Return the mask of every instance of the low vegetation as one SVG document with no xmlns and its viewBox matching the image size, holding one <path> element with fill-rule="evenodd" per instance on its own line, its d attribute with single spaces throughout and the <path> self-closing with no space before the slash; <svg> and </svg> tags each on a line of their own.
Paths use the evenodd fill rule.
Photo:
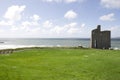
<svg viewBox="0 0 120 80">
<path fill-rule="evenodd" d="M 28 49 L 14 52 L 11 54 L 0 54 L 0 80 L 120 80 L 120 50 L 106 50 L 88 49 L 80 49 L 54 48 L 43 48 L 39 49 Z"/>
</svg>

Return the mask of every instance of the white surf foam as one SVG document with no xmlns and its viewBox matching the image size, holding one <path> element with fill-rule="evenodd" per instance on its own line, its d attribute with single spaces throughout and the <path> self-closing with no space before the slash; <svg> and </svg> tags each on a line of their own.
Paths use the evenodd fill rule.
<svg viewBox="0 0 120 80">
<path fill-rule="evenodd" d="M 62 47 L 59 45 L 54 46 L 52 45 L 0 45 L 0 50 L 5 49 L 13 49 L 20 48 L 24 48 L 37 47 Z"/>
</svg>

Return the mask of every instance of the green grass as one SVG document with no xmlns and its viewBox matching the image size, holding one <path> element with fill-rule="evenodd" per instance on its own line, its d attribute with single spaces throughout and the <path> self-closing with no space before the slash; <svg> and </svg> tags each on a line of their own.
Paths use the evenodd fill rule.
<svg viewBox="0 0 120 80">
<path fill-rule="evenodd" d="M 51 48 L 47 48 L 43 49 L 33 49 L 16 52 L 15 52 L 12 54 L 1 54 L 0 57 L 0 80 L 120 80 L 120 50 L 105 50 L 87 49 L 69 49 Z"/>
</svg>

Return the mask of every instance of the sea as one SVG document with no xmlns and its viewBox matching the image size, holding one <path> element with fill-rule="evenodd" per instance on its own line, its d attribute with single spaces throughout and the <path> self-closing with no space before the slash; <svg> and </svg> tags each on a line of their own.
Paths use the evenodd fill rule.
<svg viewBox="0 0 120 80">
<path fill-rule="evenodd" d="M 31 47 L 75 47 L 82 46 L 88 48 L 90 47 L 90 39 L 88 38 L 0 38 L 0 49 L 14 49 L 18 48 Z M 116 50 L 120 50 L 120 38 L 113 38 L 115 39 L 111 39 L 111 48 Z"/>
</svg>

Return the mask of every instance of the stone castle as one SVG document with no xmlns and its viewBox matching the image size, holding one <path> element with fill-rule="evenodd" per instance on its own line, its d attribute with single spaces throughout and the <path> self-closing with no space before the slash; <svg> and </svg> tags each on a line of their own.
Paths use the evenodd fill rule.
<svg viewBox="0 0 120 80">
<path fill-rule="evenodd" d="M 111 46 L 111 31 L 101 31 L 101 26 L 99 25 L 98 24 L 97 29 L 92 30 L 91 37 L 91 48 L 104 49 L 109 49 Z"/>
</svg>

